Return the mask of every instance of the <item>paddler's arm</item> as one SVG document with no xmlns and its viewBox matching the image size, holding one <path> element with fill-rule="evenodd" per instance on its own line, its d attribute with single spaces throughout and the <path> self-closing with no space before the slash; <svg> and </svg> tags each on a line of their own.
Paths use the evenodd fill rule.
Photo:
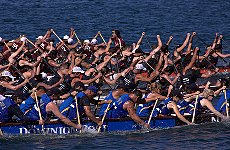
<svg viewBox="0 0 230 150">
<path fill-rule="evenodd" d="M 221 91 L 226 89 L 226 86 L 224 86 L 220 88 L 214 92 L 214 96 L 220 95 L 219 94 Z"/>
<path fill-rule="evenodd" d="M 197 53 L 199 49 L 197 46 L 194 51 L 194 53 L 192 57 L 191 61 L 183 70 L 183 74 L 185 74 L 187 70 L 193 67 L 196 61 Z"/>
<path fill-rule="evenodd" d="M 186 55 L 190 53 L 191 52 L 193 39 L 196 34 L 196 32 L 193 32 L 189 40 L 188 48 L 187 49 L 185 53 L 186 53 Z"/>
<path fill-rule="evenodd" d="M 46 111 L 49 112 L 47 111 L 52 111 L 53 114 L 57 117 L 64 123 L 77 129 L 81 129 L 81 125 L 78 124 L 78 125 L 74 123 L 67 118 L 63 115 L 62 115 L 57 106 L 57 105 L 52 102 L 50 102 L 46 107 Z"/>
<path fill-rule="evenodd" d="M 205 106 L 212 112 L 217 116 L 225 120 L 228 119 L 230 118 L 228 118 L 215 109 L 210 101 L 206 99 L 202 99 L 200 102 L 203 107 Z"/>
<path fill-rule="evenodd" d="M 142 34 L 136 45 L 134 49 L 135 50 L 139 48 L 145 34 L 145 32 L 142 32 Z M 135 51 L 134 52 L 135 54 Z"/>
<path fill-rule="evenodd" d="M 25 79 L 23 82 L 15 86 L 12 85 L 7 82 L 3 81 L 0 82 L 0 86 L 1 84 L 2 86 L 12 90 L 16 90 L 20 88 L 28 82 L 28 79 Z"/>
<path fill-rule="evenodd" d="M 169 46 L 173 38 L 173 36 L 170 36 L 166 44 L 168 46 Z"/>
<path fill-rule="evenodd" d="M 158 45 L 158 47 L 151 51 L 149 56 L 148 56 L 143 60 L 147 62 L 149 62 L 147 61 L 151 58 L 154 58 L 154 55 L 160 50 L 162 46 L 162 42 L 160 36 L 161 35 L 157 35 Z"/>
<path fill-rule="evenodd" d="M 192 123 L 190 122 L 186 119 L 186 118 L 181 115 L 175 102 L 172 102 L 167 105 L 168 108 L 172 108 L 177 117 L 182 121 L 189 125 L 190 124 Z"/>
<path fill-rule="evenodd" d="M 168 97 L 164 96 L 163 96 L 157 93 L 154 93 L 150 94 L 146 99 L 145 97 L 146 102 L 155 101 L 159 98 L 159 100 L 163 101 L 164 100 Z"/>
<path fill-rule="evenodd" d="M 112 100 L 101 100 L 103 101 L 99 101 L 98 104 L 100 105 L 104 104 L 108 104 L 112 102 Z"/>
<path fill-rule="evenodd" d="M 189 41 L 190 33 L 187 33 L 187 36 L 184 42 L 180 47 L 176 49 L 176 52 L 180 53 L 186 46 L 187 45 Z"/>
<path fill-rule="evenodd" d="M 84 106 L 84 109 L 87 117 L 91 120 L 99 125 L 99 126 L 102 125 L 102 122 L 97 118 L 95 116 L 92 112 L 90 106 Z"/>
<path fill-rule="evenodd" d="M 129 102 L 126 102 L 123 106 L 123 108 L 127 110 L 129 115 L 133 120 L 139 124 L 144 126 L 148 128 L 149 128 L 149 125 L 141 119 L 140 118 L 136 113 L 136 111 L 135 111 L 133 102 L 127 101 Z"/>
<path fill-rule="evenodd" d="M 22 51 L 25 44 L 25 42 L 24 40 L 21 46 L 17 51 L 12 54 L 11 55 L 8 59 L 9 63 L 12 63 L 13 64 L 15 60 L 13 59 Z"/>
</svg>

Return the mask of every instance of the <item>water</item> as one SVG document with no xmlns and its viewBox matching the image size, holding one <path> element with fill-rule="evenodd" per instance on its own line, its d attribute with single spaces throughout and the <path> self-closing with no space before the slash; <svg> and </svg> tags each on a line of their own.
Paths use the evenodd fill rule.
<svg viewBox="0 0 230 150">
<path fill-rule="evenodd" d="M 148 132 L 144 131 L 128 132 L 119 132 L 96 134 L 73 135 L 63 136 L 54 136 L 50 135 L 46 136 L 37 136 L 13 137 L 1 138 L 0 145 L 1 143 L 1 149 L 15 149 L 19 147 L 26 150 L 29 149 L 42 149 L 59 150 L 66 149 L 64 150 L 73 149 L 115 149 L 119 150 L 126 149 L 184 149 L 229 149 L 229 145 L 230 123 L 211 123 L 207 124 L 190 126 L 179 127 L 167 129 L 158 129 L 152 130 Z"/>
<path fill-rule="evenodd" d="M 216 32 L 222 33 L 225 39 L 224 46 L 224 51 L 229 53 L 230 45 L 230 22 L 229 17 L 230 1 L 218 0 L 192 0 L 175 0 L 171 1 L 163 0 L 144 0 L 140 1 L 128 0 L 115 1 L 97 0 L 66 1 L 56 0 L 35 0 L 31 1 L 27 0 L 23 0 L 19 1 L 15 0 L 0 0 L 0 7 L 1 12 L 0 19 L 0 36 L 9 39 L 13 39 L 24 33 L 29 39 L 33 40 L 40 35 L 44 35 L 48 28 L 53 28 L 59 36 L 63 36 L 69 33 L 69 28 L 74 27 L 78 35 L 81 39 L 91 39 L 99 30 L 107 41 L 112 29 L 116 28 L 120 30 L 122 36 L 129 45 L 137 41 L 144 30 L 150 43 L 156 43 L 156 35 L 160 34 L 164 43 L 166 42 L 169 36 L 174 35 L 174 44 L 182 43 L 185 37 L 187 32 L 196 31 L 201 38 L 207 43 L 212 42 Z M 145 133 L 139 132 L 131 133 L 94 134 L 67 136 L 37 136 L 15 137 L 5 137 L 0 139 L 0 149 L 67 149 L 155 149 L 186 149 L 228 149 L 230 130 L 229 124 L 213 124 L 194 126 L 175 128 L 163 130 L 156 130 Z M 199 46 L 204 53 L 204 46 L 201 41 L 196 38 L 194 40 L 194 46 Z M 143 40 L 142 48 L 146 51 L 150 51 L 146 39 Z"/>
</svg>

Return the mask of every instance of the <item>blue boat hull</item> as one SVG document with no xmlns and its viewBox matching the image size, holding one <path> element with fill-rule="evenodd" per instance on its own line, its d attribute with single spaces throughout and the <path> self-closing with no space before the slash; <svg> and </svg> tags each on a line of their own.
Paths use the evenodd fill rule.
<svg viewBox="0 0 230 150">
<path fill-rule="evenodd" d="M 79 131 L 72 127 L 66 125 L 58 121 L 53 121 L 55 122 L 50 122 L 44 125 L 44 128 L 36 123 L 29 125 L 23 125 L 20 123 L 4 123 L 0 124 L 0 128 L 3 134 L 6 135 L 16 135 L 37 134 L 60 134 L 58 135 L 67 134 L 75 134 L 79 133 Z M 128 118 L 122 118 L 120 119 L 115 119 L 105 120 L 103 126 L 102 124 L 101 132 L 126 131 L 137 130 L 140 130 L 142 127 L 136 124 L 132 119 Z M 172 127 L 185 125 L 185 124 L 175 117 L 171 117 L 166 116 L 168 117 L 163 117 L 153 118 L 150 123 L 150 127 L 153 128 L 168 128 Z M 196 117 L 196 122 L 197 124 L 210 122 L 217 122 L 219 121 L 217 117 L 211 114 L 204 114 Z M 82 123 L 83 127 L 83 131 L 89 130 L 93 131 L 97 131 L 98 126 L 95 123 L 87 121 L 83 121 Z M 191 116 L 187 116 L 186 118 L 190 120 L 191 120 Z M 149 119 L 147 118 L 141 118 L 147 121 Z"/>
</svg>

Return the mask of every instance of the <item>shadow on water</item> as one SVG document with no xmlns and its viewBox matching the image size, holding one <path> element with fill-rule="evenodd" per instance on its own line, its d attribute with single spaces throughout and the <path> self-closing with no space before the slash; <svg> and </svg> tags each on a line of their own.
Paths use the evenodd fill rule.
<svg viewBox="0 0 230 150">
<path fill-rule="evenodd" d="M 171 149 L 175 147 L 182 149 L 188 148 L 191 149 L 199 149 L 203 148 L 205 149 L 209 148 L 214 149 L 223 149 L 227 148 L 230 137 L 228 137 L 230 134 L 230 123 L 211 123 L 207 124 L 186 126 L 164 129 L 156 129 L 127 132 L 120 131 L 116 132 L 106 133 L 87 133 L 71 135 L 37 135 L 15 136 L 11 136 L 1 137 L 0 140 L 1 149 L 11 148 L 12 149 L 16 149 L 19 147 L 23 147 L 23 149 L 88 149 L 155 149 L 153 148 L 162 149 Z"/>
</svg>

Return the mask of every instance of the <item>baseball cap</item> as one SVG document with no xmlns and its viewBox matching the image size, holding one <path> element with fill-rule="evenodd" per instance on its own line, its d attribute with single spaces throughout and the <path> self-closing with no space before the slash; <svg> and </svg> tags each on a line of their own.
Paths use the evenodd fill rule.
<svg viewBox="0 0 230 150">
<path fill-rule="evenodd" d="M 84 40 L 84 43 L 90 43 L 90 41 L 88 40 Z"/>
<path fill-rule="evenodd" d="M 97 39 L 92 39 L 91 42 L 92 46 L 93 45 L 97 44 Z"/>
<path fill-rule="evenodd" d="M 98 91 L 98 89 L 94 86 L 89 86 L 87 89 L 95 93 L 95 95 Z"/>
<path fill-rule="evenodd" d="M 77 73 L 75 72 L 78 72 L 82 73 L 86 72 L 79 67 L 75 66 L 72 71 L 73 72 Z"/>
<path fill-rule="evenodd" d="M 142 65 L 144 64 L 136 64 L 135 69 L 138 70 L 146 70 L 146 68 Z"/>
<path fill-rule="evenodd" d="M 43 37 L 44 36 L 39 36 L 35 39 L 39 40 L 37 39 L 42 39 Z"/>
<path fill-rule="evenodd" d="M 63 38 L 64 40 L 68 40 L 69 38 L 68 34 L 67 36 L 66 34 Z"/>
</svg>

